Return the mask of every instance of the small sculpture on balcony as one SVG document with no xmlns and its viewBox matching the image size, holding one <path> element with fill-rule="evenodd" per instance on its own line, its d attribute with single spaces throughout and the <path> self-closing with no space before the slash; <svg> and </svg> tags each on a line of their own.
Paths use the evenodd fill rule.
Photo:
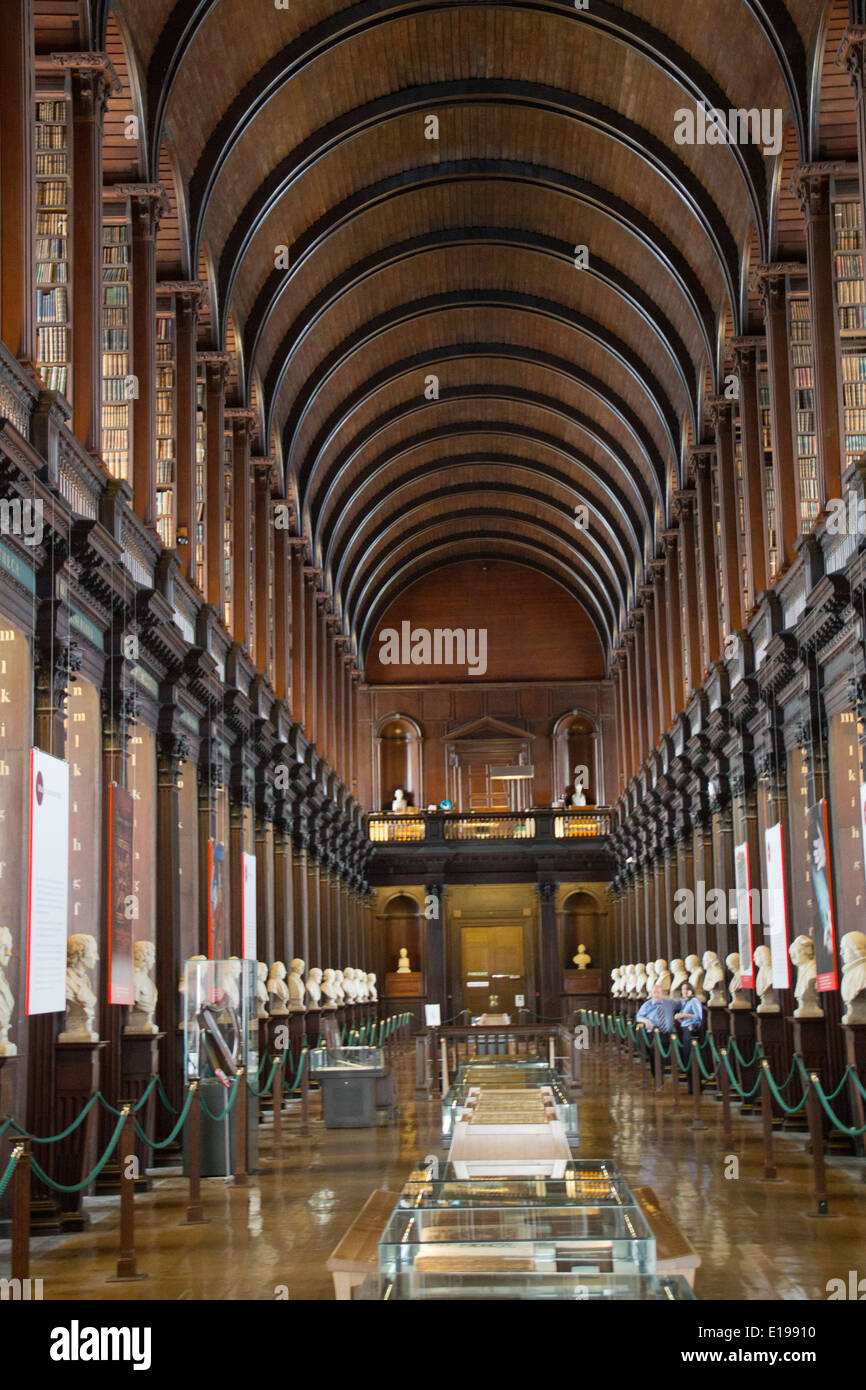
<svg viewBox="0 0 866 1390">
<path fill-rule="evenodd" d="M 399 951 L 399 956 L 397 969 L 397 973 L 411 973 L 411 968 L 407 948 L 403 947 Z"/>
<path fill-rule="evenodd" d="M 578 949 L 572 960 L 579 970 L 586 970 L 591 963 L 592 958 L 586 950 L 585 945 L 579 943 Z"/>
<path fill-rule="evenodd" d="M 396 788 L 393 797 L 391 809 L 392 813 L 404 813 L 408 811 L 409 807 L 402 788 Z"/>
<path fill-rule="evenodd" d="M 577 766 L 574 770 L 575 777 L 573 793 L 570 798 L 570 805 L 574 808 L 579 808 L 587 805 L 587 800 L 583 784 L 585 769 Z"/>
</svg>

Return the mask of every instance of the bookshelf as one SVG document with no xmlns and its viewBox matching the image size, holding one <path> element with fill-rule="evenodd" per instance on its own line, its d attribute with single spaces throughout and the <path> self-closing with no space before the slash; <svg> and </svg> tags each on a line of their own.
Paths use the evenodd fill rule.
<svg viewBox="0 0 866 1390">
<path fill-rule="evenodd" d="M 866 286 L 863 274 L 863 234 L 860 198 L 846 198 L 833 201 L 833 274 L 841 384 L 841 431 L 843 454 L 843 471 L 866 450 Z"/>
<path fill-rule="evenodd" d="M 773 444 L 769 376 L 766 348 L 759 355 L 757 375 L 757 383 L 761 460 L 767 534 L 768 581 L 772 582 L 777 577 L 779 566 Z"/>
<path fill-rule="evenodd" d="M 228 631 L 232 633 L 232 563 L 233 481 L 233 432 L 231 428 L 223 434 L 223 554 L 222 558 L 224 581 L 224 621 Z"/>
<path fill-rule="evenodd" d="M 175 545 L 176 513 L 176 366 L 176 321 L 173 298 L 158 302 L 156 320 L 156 502 L 157 508 L 156 527 L 163 545 L 171 550 Z"/>
<path fill-rule="evenodd" d="M 115 477 L 131 482 L 131 398 L 126 386 L 130 370 L 131 325 L 130 318 L 130 223 L 127 204 L 125 200 L 106 202 L 103 207 L 102 250 L 102 455 L 106 468 Z"/>
<path fill-rule="evenodd" d="M 62 97 L 36 101 L 35 152 L 36 175 L 35 252 L 37 367 L 46 389 L 59 391 L 71 400 L 71 287 L 69 282 L 70 214 L 70 162 L 68 101 Z"/>
<path fill-rule="evenodd" d="M 206 378 L 204 368 L 197 368 L 196 388 L 195 482 L 195 563 L 194 570 L 197 587 L 203 595 L 205 591 L 205 494 L 206 472 Z"/>
<path fill-rule="evenodd" d="M 800 532 L 805 533 L 810 531 L 818 510 L 818 458 L 811 314 L 808 292 L 804 290 L 788 293 L 788 321 L 794 433 L 797 458 Z"/>
</svg>

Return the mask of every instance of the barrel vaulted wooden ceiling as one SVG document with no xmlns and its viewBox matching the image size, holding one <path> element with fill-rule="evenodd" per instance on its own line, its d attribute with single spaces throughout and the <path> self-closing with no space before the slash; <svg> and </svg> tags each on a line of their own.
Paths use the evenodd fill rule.
<svg viewBox="0 0 866 1390">
<path fill-rule="evenodd" d="M 521 561 L 551 575 L 585 605 L 609 653 L 668 524 L 688 445 L 706 437 L 703 402 L 720 387 L 726 337 L 761 329 L 749 274 L 760 261 L 806 254 L 799 208 L 786 186 L 797 161 L 849 155 L 857 148 L 848 77 L 833 64 L 848 7 L 811 0 L 591 0 L 584 12 L 568 0 L 288 0 L 125 0 L 84 10 L 63 0 L 37 2 L 54 27 L 37 37 L 43 51 L 68 43 L 111 50 L 124 85 L 109 106 L 106 178 L 129 178 L 130 148 L 119 129 L 125 110 L 140 114 L 137 177 L 166 184 L 173 210 L 159 232 L 160 275 L 208 280 L 202 346 L 232 350 L 234 403 L 261 409 L 260 450 L 277 454 L 304 530 L 345 626 L 363 651 L 385 606 L 417 577 L 459 558 L 483 556 Z M 779 160 L 752 145 L 677 145 L 675 111 L 698 102 L 717 108 L 777 108 L 785 115 L 785 150 Z M 580 503 L 590 510 L 585 533 L 573 524 Z M 589 268 L 574 266 L 578 245 L 589 248 Z M 274 267 L 279 246 L 288 246 L 288 269 Z M 438 377 L 438 400 L 424 394 L 430 375 Z"/>
</svg>

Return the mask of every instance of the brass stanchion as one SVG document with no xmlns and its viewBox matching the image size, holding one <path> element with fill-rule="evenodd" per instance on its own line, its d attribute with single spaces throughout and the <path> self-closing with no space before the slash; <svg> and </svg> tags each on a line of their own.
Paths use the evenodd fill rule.
<svg viewBox="0 0 866 1390">
<path fill-rule="evenodd" d="M 770 1063 L 766 1058 L 761 1058 L 761 1106 L 763 1137 L 764 1163 L 763 1181 L 778 1181 L 777 1172 L 774 1159 L 773 1136 L 773 1129 L 772 1122 L 773 1118 L 772 1101 L 769 1082 Z"/>
<path fill-rule="evenodd" d="M 642 1079 L 642 1088 L 645 1089 L 650 1085 L 650 1079 L 651 1069 L 648 1064 L 650 1060 L 650 1052 L 645 1028 L 641 1028 L 638 1035 L 639 1039 L 638 1052 L 641 1065 Z"/>
<path fill-rule="evenodd" d="M 733 1144 L 730 1098 L 730 1080 L 726 1064 L 727 1050 L 721 1047 L 719 1055 L 720 1059 L 718 1070 L 718 1083 L 721 1088 L 723 1112 L 723 1135 L 725 1142 L 730 1148 Z"/>
<path fill-rule="evenodd" d="M 663 1090 L 663 1064 L 660 1035 L 658 1030 L 654 1030 L 653 1039 L 655 1049 L 654 1062 L 655 1090 L 659 1091 Z"/>
<path fill-rule="evenodd" d="M 675 1047 L 675 1033 L 672 1031 L 670 1035 L 670 1068 L 671 1084 L 673 1096 L 673 1111 L 678 1112 L 680 1108 L 679 1085 L 679 1065 L 677 1059 Z"/>
<path fill-rule="evenodd" d="M 237 1112 L 235 1169 L 233 1179 L 233 1186 L 238 1187 L 248 1186 L 247 1161 L 247 1074 L 246 1065 L 242 1064 L 241 1070 L 238 1075 L 236 1100 Z"/>
<path fill-rule="evenodd" d="M 816 1087 L 819 1078 L 817 1073 L 811 1072 L 809 1076 L 809 1089 L 807 1093 L 806 1103 L 813 1162 L 814 1194 L 817 1211 L 811 1215 L 824 1216 L 829 1215 L 826 1187 L 826 1177 L 821 1106 Z"/>
<path fill-rule="evenodd" d="M 281 1149 L 282 1135 L 282 1058 L 277 1056 L 272 1082 L 273 1137 L 272 1141 L 274 1155 Z"/>
<path fill-rule="evenodd" d="M 15 1137 L 11 1140 L 12 1154 L 18 1161 L 12 1177 L 11 1218 L 11 1278 L 19 1280 L 30 1279 L 30 1201 L 31 1167 L 30 1137 Z"/>
<path fill-rule="evenodd" d="M 124 1120 L 120 1138 L 120 1251 L 115 1275 L 109 1277 L 107 1282 L 139 1281 L 150 1277 L 145 1273 L 138 1272 L 135 1253 L 134 1204 L 135 1178 L 138 1164 L 135 1154 L 134 1102 L 121 1102 L 121 1109 Z"/>
<path fill-rule="evenodd" d="M 186 1220 L 179 1224 L 187 1225 L 208 1223 L 210 1219 L 204 1215 L 201 1200 L 201 1103 L 199 1093 L 198 1080 L 191 1083 L 193 1097 L 189 1112 L 188 1153 L 189 1182 L 188 1201 Z"/>
<path fill-rule="evenodd" d="M 701 1073 L 696 1040 L 693 1039 L 690 1056 L 694 1107 L 694 1117 L 691 1127 L 691 1131 L 706 1131 L 708 1127 L 701 1119 Z"/>
<path fill-rule="evenodd" d="M 300 1133 L 302 1137 L 309 1137 L 310 1132 L 309 1127 L 309 1051 L 305 1045 L 301 1055 L 301 1124 Z"/>
</svg>

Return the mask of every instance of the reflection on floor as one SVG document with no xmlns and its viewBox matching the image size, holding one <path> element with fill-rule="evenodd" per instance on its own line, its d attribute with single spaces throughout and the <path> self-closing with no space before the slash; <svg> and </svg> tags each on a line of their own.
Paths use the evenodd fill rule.
<svg viewBox="0 0 866 1390">
<path fill-rule="evenodd" d="M 43 1278 L 45 1299 L 332 1299 L 334 1289 L 324 1261 L 374 1188 L 400 1190 L 418 1156 L 442 1152 L 439 1102 L 414 1101 L 412 1060 L 407 1050 L 398 1067 L 401 1101 L 398 1123 L 369 1130 L 325 1131 L 316 1096 L 312 1101 L 309 1139 L 300 1137 L 300 1117 L 294 1105 L 284 1123 L 283 1159 L 271 1160 L 269 1130 L 263 1133 L 262 1171 L 242 1190 L 216 1179 L 202 1183 L 209 1225 L 184 1228 L 187 1183 L 178 1175 L 158 1178 L 152 1191 L 136 1198 L 136 1245 L 139 1269 L 150 1278 L 130 1285 L 105 1283 L 117 1261 L 118 1199 L 88 1200 L 91 1228 L 77 1236 L 33 1240 L 31 1275 Z M 781 1183 L 762 1183 L 760 1119 L 734 1116 L 734 1148 L 724 1147 L 720 1106 L 707 1094 L 703 1104 L 707 1133 L 690 1132 L 691 1112 L 684 1106 L 675 1117 L 669 1093 L 660 1099 L 642 1085 L 642 1071 L 624 1061 L 616 1070 L 600 1052 L 584 1055 L 580 1154 L 614 1159 L 632 1186 L 649 1183 L 703 1257 L 695 1288 L 700 1299 L 824 1299 L 830 1278 L 848 1279 L 849 1269 L 865 1275 L 866 1191 L 863 1160 L 831 1158 L 827 1167 L 831 1218 L 811 1218 L 810 1163 L 804 1134 L 776 1136 L 776 1154 Z M 8 1242 L 0 1242 L 0 1274 L 8 1274 Z M 739 1157 L 739 1177 L 725 1177 L 734 1167 L 725 1156 Z"/>
</svg>

